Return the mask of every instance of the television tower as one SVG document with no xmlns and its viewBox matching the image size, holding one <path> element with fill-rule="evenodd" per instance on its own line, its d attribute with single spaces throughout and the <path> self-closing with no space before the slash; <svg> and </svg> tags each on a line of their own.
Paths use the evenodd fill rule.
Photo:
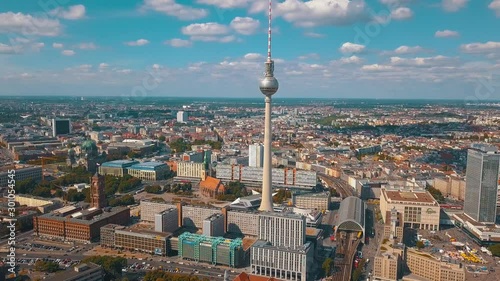
<svg viewBox="0 0 500 281">
<path fill-rule="evenodd" d="M 272 139 L 271 122 L 271 106 L 272 96 L 278 91 L 279 85 L 278 81 L 274 76 L 274 62 L 271 56 L 271 43 L 272 33 L 271 29 L 272 13 L 272 0 L 269 0 L 268 33 L 268 49 L 267 60 L 265 64 L 265 77 L 260 82 L 260 90 L 265 96 L 265 120 L 264 143 L 263 180 L 261 205 L 260 205 L 259 210 L 273 212 L 272 189 L 272 165 L 271 144 Z"/>
</svg>

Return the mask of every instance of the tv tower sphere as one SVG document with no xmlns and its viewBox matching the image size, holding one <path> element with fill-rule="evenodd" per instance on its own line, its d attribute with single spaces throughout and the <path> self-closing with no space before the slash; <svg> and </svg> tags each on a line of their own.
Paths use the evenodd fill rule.
<svg viewBox="0 0 500 281">
<path fill-rule="evenodd" d="M 269 56 L 266 64 L 265 77 L 260 81 L 260 85 L 259 86 L 261 91 L 265 96 L 270 98 L 270 97 L 278 91 L 279 85 L 278 81 L 277 80 L 274 76 L 274 62 Z"/>
</svg>

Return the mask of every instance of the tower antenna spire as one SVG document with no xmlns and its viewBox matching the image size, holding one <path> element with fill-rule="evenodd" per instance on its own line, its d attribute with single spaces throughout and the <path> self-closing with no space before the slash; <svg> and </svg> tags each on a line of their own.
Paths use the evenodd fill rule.
<svg viewBox="0 0 500 281">
<path fill-rule="evenodd" d="M 269 0 L 269 4 L 268 19 L 268 54 L 267 59 L 269 63 L 271 60 L 271 52 L 272 34 L 272 0 Z"/>
</svg>

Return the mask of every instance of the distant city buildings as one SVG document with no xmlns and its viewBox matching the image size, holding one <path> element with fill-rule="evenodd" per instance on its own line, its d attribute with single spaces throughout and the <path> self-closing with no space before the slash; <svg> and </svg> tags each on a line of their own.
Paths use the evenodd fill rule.
<svg viewBox="0 0 500 281">
<path fill-rule="evenodd" d="M 289 186 L 298 188 L 311 189 L 317 185 L 317 171 L 311 171 L 283 168 L 272 168 L 272 184 L 280 186 Z M 261 168 L 236 165 L 225 165 L 221 164 L 216 166 L 216 174 L 218 178 L 224 181 L 238 181 L 250 184 L 260 185 L 262 182 L 263 169 Z"/>
<path fill-rule="evenodd" d="M 485 223 L 490 223 L 495 224 L 496 219 L 498 191 L 499 179 L 500 155 L 497 148 L 484 145 L 477 145 L 468 150 L 467 159 L 466 182 L 466 193 L 464 205 L 464 211 L 466 215 L 478 222 Z"/>
</svg>

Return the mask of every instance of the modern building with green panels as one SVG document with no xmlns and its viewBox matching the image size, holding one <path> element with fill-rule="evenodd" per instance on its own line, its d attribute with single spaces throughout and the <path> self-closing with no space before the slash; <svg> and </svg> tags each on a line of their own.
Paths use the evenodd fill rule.
<svg viewBox="0 0 500 281">
<path fill-rule="evenodd" d="M 217 265 L 224 265 L 232 267 L 239 267 L 244 266 L 245 261 L 245 252 L 243 248 L 243 243 L 241 239 L 226 239 L 222 237 L 212 237 L 203 235 L 188 233 L 187 232 L 180 235 L 178 239 L 178 255 L 183 258 L 194 260 L 198 262 L 205 262 Z"/>
</svg>

